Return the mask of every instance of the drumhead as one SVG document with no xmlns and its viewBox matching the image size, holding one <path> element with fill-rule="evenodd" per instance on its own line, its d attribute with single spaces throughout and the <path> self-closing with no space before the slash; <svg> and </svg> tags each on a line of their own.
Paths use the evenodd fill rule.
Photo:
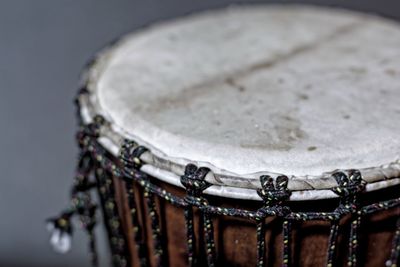
<svg viewBox="0 0 400 267">
<path fill-rule="evenodd" d="M 329 197 L 333 195 L 329 190 L 337 184 L 329 174 L 338 169 L 359 169 L 372 189 L 399 182 L 396 179 L 375 185 L 380 181 L 399 177 L 400 121 L 400 26 L 393 22 L 379 17 L 342 10 L 292 5 L 259 5 L 255 6 L 237 6 L 221 10 L 205 12 L 152 26 L 127 36 L 99 55 L 95 63 L 88 71 L 87 87 L 90 93 L 90 97 L 81 97 L 83 117 L 89 121 L 96 114 L 102 114 L 111 123 L 101 138 L 107 147 L 116 154 L 123 138 L 132 139 L 151 150 L 142 156 L 147 163 L 143 168 L 153 175 L 177 185 L 185 164 L 190 163 L 210 167 L 214 174 L 206 178 L 215 185 L 213 193 L 242 198 L 258 198 L 252 189 L 260 187 L 258 177 L 262 174 L 278 175 L 283 174 L 290 177 L 289 188 L 294 191 L 319 190 L 318 194 L 303 192 L 299 199 Z M 236 187 L 245 188 L 239 192 Z"/>
</svg>

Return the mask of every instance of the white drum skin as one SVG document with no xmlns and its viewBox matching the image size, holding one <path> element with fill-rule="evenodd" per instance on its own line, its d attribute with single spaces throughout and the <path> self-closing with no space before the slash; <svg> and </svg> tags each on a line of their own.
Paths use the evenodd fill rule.
<svg viewBox="0 0 400 267">
<path fill-rule="evenodd" d="M 398 103 L 400 99 L 400 27 L 394 22 L 378 17 L 340 10 L 298 6 L 279 6 L 267 5 L 213 11 L 153 26 L 123 38 L 117 45 L 101 54 L 87 74 L 90 97 L 81 97 L 83 119 L 89 122 L 96 113 L 105 116 L 111 124 L 104 129 L 103 144 L 116 155 L 122 138 L 131 138 L 152 151 L 143 155 L 143 160 L 147 163 L 142 170 L 177 186 L 184 166 L 190 162 L 209 167 L 214 172 L 206 179 L 217 186 L 208 188 L 208 193 L 234 198 L 259 199 L 254 190 L 259 187 L 258 177 L 262 174 L 269 174 L 275 177 L 281 173 L 290 177 L 289 188 L 294 191 L 291 200 L 298 200 L 335 197 L 329 189 L 337 184 L 329 175 L 337 169 L 360 169 L 369 189 L 375 189 L 398 183 L 400 139 L 400 109 Z"/>
<path fill-rule="evenodd" d="M 336 9 L 294 5 L 250 5 L 205 12 L 151 26 L 122 38 L 99 53 L 87 68 L 77 100 L 80 126 L 77 135 L 80 152 L 72 200 L 74 207 L 61 214 L 60 219 L 70 221 L 73 214 L 95 222 L 95 216 L 88 192 L 96 185 L 115 266 L 397 266 L 400 262 L 400 201 L 399 194 L 400 172 L 399 150 L 400 50 L 400 26 L 394 22 L 375 16 Z M 93 262 L 96 258 L 92 224 L 86 225 Z M 65 224 L 56 219 L 53 224 L 66 232 Z"/>
</svg>

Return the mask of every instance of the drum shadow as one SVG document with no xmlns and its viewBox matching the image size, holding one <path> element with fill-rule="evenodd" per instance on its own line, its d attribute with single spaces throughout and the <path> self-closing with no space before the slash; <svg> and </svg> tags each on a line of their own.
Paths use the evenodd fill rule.
<svg viewBox="0 0 400 267">
<path fill-rule="evenodd" d="M 400 208 L 393 208 L 386 211 L 364 217 L 364 220 L 361 227 L 359 262 L 359 266 L 385 266 L 386 260 L 389 258 L 395 231 L 396 231 L 396 223 L 400 213 Z"/>
<path fill-rule="evenodd" d="M 330 228 L 330 222 L 312 221 L 297 223 L 293 223 L 292 231 L 293 239 L 292 248 L 292 266 L 324 266 L 326 263 L 327 252 L 328 246 L 328 239 Z"/>
<path fill-rule="evenodd" d="M 218 258 L 218 266 L 256 266 L 257 262 L 257 257 L 256 250 L 257 244 L 255 223 L 241 218 L 234 218 L 226 216 L 221 216 L 215 219 L 216 225 L 217 226 L 215 230 L 217 237 L 216 245 Z"/>
</svg>

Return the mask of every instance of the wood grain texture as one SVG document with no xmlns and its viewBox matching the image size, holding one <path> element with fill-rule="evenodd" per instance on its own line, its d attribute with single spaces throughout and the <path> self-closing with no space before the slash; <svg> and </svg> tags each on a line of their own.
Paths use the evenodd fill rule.
<svg viewBox="0 0 400 267">
<path fill-rule="evenodd" d="M 216 266 L 256 266 L 257 259 L 256 240 L 256 224 L 248 220 L 223 216 L 213 217 L 214 235 L 218 260 Z M 368 267 L 383 266 L 389 255 L 397 218 L 400 214 L 400 207 L 369 216 L 365 216 L 361 227 L 360 242 L 359 265 Z M 306 267 L 324 266 L 326 262 L 329 230 L 329 223 L 318 221 L 299 222 L 293 222 L 291 250 L 291 266 Z M 187 265 L 187 254 L 185 224 L 183 210 L 163 201 L 157 199 L 157 211 L 160 216 L 162 231 L 165 235 L 164 249 L 169 266 L 183 267 Z M 282 266 L 282 221 L 277 218 L 267 218 L 265 235 L 266 241 L 266 266 Z M 142 190 L 135 190 L 136 200 L 140 205 L 139 212 L 145 236 L 145 242 L 148 249 L 151 266 L 155 266 L 156 260 L 153 254 L 153 241 L 150 231 L 150 220 L 145 207 Z M 347 248 L 350 218 L 347 216 L 340 221 L 338 240 L 334 266 L 346 266 Z M 138 267 L 139 259 L 134 244 L 127 205 L 127 201 L 121 194 L 117 199 L 124 225 L 125 233 L 128 238 L 132 266 Z M 251 201 L 235 200 L 224 198 L 210 197 L 210 202 L 215 205 L 248 209 L 254 210 L 260 207 L 260 203 Z M 203 233 L 199 227 L 200 221 L 199 210 L 194 210 L 195 218 L 196 252 L 199 257 L 198 266 L 205 266 L 206 262 Z M 313 210 L 320 210 L 336 206 L 334 201 L 309 201 L 292 205 L 292 209 Z M 364 198 L 363 202 L 372 202 L 396 195 L 396 191 L 392 189 L 371 194 Z M 182 189 L 154 180 L 160 186 L 169 192 L 182 197 L 185 195 Z M 123 193 L 121 181 L 115 180 L 118 195 Z"/>
</svg>

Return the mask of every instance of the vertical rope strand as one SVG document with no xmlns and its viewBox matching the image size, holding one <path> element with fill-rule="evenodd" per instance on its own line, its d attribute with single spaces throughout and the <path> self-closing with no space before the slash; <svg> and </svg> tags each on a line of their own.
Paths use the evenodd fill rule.
<svg viewBox="0 0 400 267">
<path fill-rule="evenodd" d="M 333 221 L 330 228 L 330 232 L 328 244 L 327 261 L 326 267 L 332 267 L 334 262 L 334 257 L 335 255 L 337 238 L 339 226 L 339 222 L 337 221 Z"/>
<path fill-rule="evenodd" d="M 386 266 L 389 267 L 398 267 L 400 264 L 400 216 L 397 220 L 396 231 L 393 239 L 392 244 L 390 259 L 386 262 Z"/>
<path fill-rule="evenodd" d="M 257 224 L 256 232 L 257 236 L 257 266 L 259 267 L 263 267 L 265 264 L 265 218 L 259 220 Z"/>
<path fill-rule="evenodd" d="M 91 259 L 92 266 L 98 266 L 98 256 L 96 248 L 96 240 L 94 232 L 94 229 L 90 229 L 92 230 L 88 230 L 89 242 L 90 259 Z"/>
<path fill-rule="evenodd" d="M 290 242 L 291 226 L 291 222 L 287 220 L 284 220 L 283 223 L 283 265 L 281 266 L 286 267 L 290 266 L 290 253 L 291 255 L 290 248 Z"/>
<path fill-rule="evenodd" d="M 144 267 L 148 266 L 147 253 L 147 248 L 143 241 L 143 231 L 139 221 L 138 215 L 138 211 L 134 195 L 134 185 L 132 180 L 125 179 L 125 185 L 127 196 L 128 204 L 130 211 L 131 220 L 133 228 L 133 237 L 135 242 L 135 246 L 139 257 L 140 266 Z"/>
<path fill-rule="evenodd" d="M 97 207 L 96 205 L 92 203 L 91 196 L 89 192 L 85 192 L 83 197 L 82 198 L 85 203 L 85 209 L 81 211 L 80 220 L 87 233 L 89 241 L 88 248 L 92 266 L 98 266 L 98 255 L 96 247 L 96 240 L 94 230 L 94 228 L 96 224 L 96 211 Z"/>
<path fill-rule="evenodd" d="M 124 176 L 126 189 L 128 196 L 128 201 L 130 209 L 135 243 L 137 248 L 140 265 L 144 267 L 150 264 L 147 246 L 145 239 L 145 223 L 143 219 L 143 225 L 140 225 L 138 214 L 138 210 L 135 199 L 134 192 L 134 185 L 133 181 L 125 176 L 132 175 L 137 172 L 139 172 L 142 165 L 142 160 L 141 162 L 140 156 L 148 150 L 145 147 L 141 146 L 134 142 L 129 140 L 124 140 L 120 152 L 119 158 L 123 166 L 122 172 Z M 144 188 L 145 199 L 148 194 L 148 190 L 141 184 L 145 182 L 143 178 L 140 183 Z"/>
<path fill-rule="evenodd" d="M 332 175 L 338 183 L 338 187 L 332 189 L 336 194 L 340 196 L 341 200 L 340 204 L 337 210 L 340 213 L 347 213 L 353 215 L 350 227 L 350 231 L 348 247 L 348 253 L 347 266 L 352 267 L 357 266 L 358 249 L 359 237 L 359 229 L 361 224 L 362 212 L 359 206 L 358 196 L 365 188 L 365 184 L 362 178 L 361 174 L 359 170 L 348 170 L 347 174 L 343 172 L 337 172 Z"/>
<path fill-rule="evenodd" d="M 357 262 L 359 237 L 359 230 L 361 223 L 361 215 L 359 211 L 355 218 L 351 223 L 350 233 L 349 244 L 349 253 L 347 265 L 350 267 L 354 267 L 357 266 Z"/>
<path fill-rule="evenodd" d="M 203 223 L 205 238 L 206 242 L 206 246 L 207 262 L 209 267 L 214 267 L 215 265 L 215 250 L 214 233 L 213 224 L 209 214 L 207 213 L 203 213 L 204 222 Z"/>
<path fill-rule="evenodd" d="M 119 267 L 124 267 L 128 266 L 128 263 L 126 243 L 121 226 L 120 217 L 117 208 L 114 196 L 115 196 L 115 192 L 111 175 L 107 175 L 103 169 L 99 168 L 96 171 L 96 177 L 98 181 L 99 189 L 100 199 L 102 203 L 104 212 L 107 229 L 111 237 L 110 242 L 112 254 L 112 261 L 114 266 Z"/>
<path fill-rule="evenodd" d="M 189 207 L 186 207 L 184 213 L 186 224 L 188 252 L 188 266 L 192 267 L 195 266 L 195 243 L 194 226 L 193 215 L 193 211 L 191 206 L 187 206 Z"/>
<path fill-rule="evenodd" d="M 80 220 L 83 227 L 86 231 L 88 236 L 89 241 L 88 246 L 89 251 L 90 259 L 92 266 L 98 266 L 98 255 L 96 247 L 96 240 L 94 230 L 96 223 L 96 212 L 97 206 L 92 200 L 91 192 L 89 190 L 92 186 L 97 185 L 95 182 L 90 182 L 90 178 L 94 168 L 92 160 L 89 153 L 82 151 L 81 152 L 80 158 L 78 163 L 78 167 L 75 180 L 76 186 L 72 193 L 72 197 L 73 201 L 77 206 L 77 211 L 79 215 Z"/>
<path fill-rule="evenodd" d="M 146 199 L 146 203 L 149 216 L 150 216 L 153 241 L 154 252 L 157 259 L 157 266 L 162 266 L 165 264 L 163 260 L 163 253 L 164 255 L 162 244 L 162 238 L 158 214 L 156 210 L 154 195 L 149 192 L 145 187 L 144 196 Z"/>
<path fill-rule="evenodd" d="M 113 216 L 113 212 L 110 211 L 107 207 L 106 203 L 108 203 L 108 190 L 106 186 L 105 182 L 103 178 L 103 174 L 104 170 L 100 168 L 96 168 L 95 175 L 98 185 L 98 191 L 99 195 L 100 203 L 102 207 L 104 222 L 110 242 L 110 246 L 112 254 L 116 253 L 115 244 L 116 243 L 117 243 L 116 237 L 114 235 L 111 230 L 111 226 L 109 222 L 109 219 Z"/>
<path fill-rule="evenodd" d="M 263 199 L 264 205 L 258 211 L 260 217 L 265 218 L 267 213 L 268 214 L 282 218 L 291 212 L 289 207 L 283 204 L 290 196 L 290 192 L 287 187 L 288 183 L 288 177 L 283 175 L 279 176 L 274 180 L 270 175 L 262 175 L 260 178 L 261 188 L 257 190 L 258 195 Z M 283 259 L 282 266 L 286 267 L 290 265 L 290 246 L 289 242 L 290 236 L 290 223 L 287 219 L 283 219 Z M 265 239 L 264 234 L 263 225 L 258 224 L 257 227 L 258 244 L 259 266 L 264 264 Z M 262 222 L 264 223 L 264 218 Z"/>
<path fill-rule="evenodd" d="M 184 175 L 181 176 L 181 184 L 185 187 L 186 191 L 186 196 L 184 199 L 187 204 L 185 208 L 185 215 L 187 234 L 188 254 L 188 258 L 189 266 L 195 266 L 197 262 L 196 256 L 195 241 L 194 229 L 193 210 L 193 206 L 200 202 L 203 207 L 208 204 L 202 196 L 203 191 L 211 185 L 205 180 L 206 175 L 210 172 L 210 169 L 203 167 L 199 168 L 193 164 L 186 165 Z M 212 234 L 212 222 L 208 219 L 204 218 L 203 227 L 205 223 L 207 225 L 204 230 L 207 240 L 207 234 L 209 239 L 206 243 L 211 246 L 210 249 L 210 253 L 205 253 L 208 255 L 207 260 L 208 264 L 213 264 L 211 260 L 213 252 L 214 242 L 210 240 L 213 239 Z"/>
</svg>

